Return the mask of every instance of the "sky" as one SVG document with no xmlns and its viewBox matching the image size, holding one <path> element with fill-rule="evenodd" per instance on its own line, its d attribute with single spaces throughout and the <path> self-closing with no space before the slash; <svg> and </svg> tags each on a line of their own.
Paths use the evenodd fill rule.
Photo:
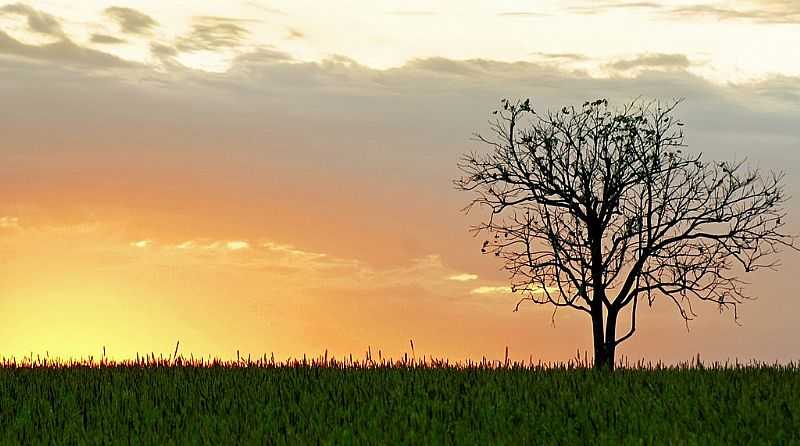
<svg viewBox="0 0 800 446">
<path fill-rule="evenodd" d="M 690 148 L 710 159 L 747 159 L 756 167 L 785 170 L 787 191 L 796 197 L 800 181 L 800 57 L 800 4 L 789 0 L 623 2 L 539 1 L 337 1 L 63 1 L 0 3 L 0 282 L 0 355 L 20 357 L 31 353 L 65 357 L 98 356 L 104 345 L 110 357 L 125 358 L 140 352 L 171 353 L 178 340 L 185 355 L 235 357 L 236 351 L 281 356 L 364 354 L 368 347 L 396 357 L 408 352 L 413 338 L 417 353 L 455 359 L 503 358 L 506 345 L 512 358 L 563 362 L 592 347 L 587 316 L 530 304 L 513 313 L 516 300 L 496 259 L 480 255 L 481 242 L 468 231 L 481 217 L 459 211 L 471 198 L 452 186 L 461 154 L 485 149 L 471 135 L 488 131 L 488 119 L 502 98 L 530 97 L 539 110 L 605 97 L 617 104 L 640 96 L 659 99 L 686 98 L 678 110 Z M 739 321 L 713 307 L 698 306 L 699 317 L 687 326 L 666 300 L 644 310 L 637 335 L 622 346 L 620 354 L 633 359 L 675 362 L 690 358 L 800 361 L 795 341 L 800 308 L 792 275 L 800 259 L 787 251 L 781 269 L 745 276 L 756 299 L 741 306 Z M 790 229 L 800 233 L 797 198 L 789 201 Z"/>
</svg>

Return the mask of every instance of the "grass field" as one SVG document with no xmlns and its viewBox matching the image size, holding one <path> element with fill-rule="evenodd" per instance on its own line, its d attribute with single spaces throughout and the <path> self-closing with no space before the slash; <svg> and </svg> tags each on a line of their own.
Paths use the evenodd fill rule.
<svg viewBox="0 0 800 446">
<path fill-rule="evenodd" d="M 5 363 L 0 366 L 0 441 L 4 444 L 76 443 L 173 444 L 315 444 L 320 443 L 425 444 L 800 444 L 800 368 L 793 366 L 630 368 L 611 373 L 570 366 L 546 368 L 516 364 L 476 364 L 455 366 L 439 362 L 373 362 L 297 361 L 280 364 L 267 360 L 217 363 L 151 358 L 127 363 Z"/>
</svg>

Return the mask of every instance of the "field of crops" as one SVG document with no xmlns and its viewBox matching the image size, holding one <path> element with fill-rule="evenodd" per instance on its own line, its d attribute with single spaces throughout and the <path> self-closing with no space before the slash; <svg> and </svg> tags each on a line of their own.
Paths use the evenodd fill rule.
<svg viewBox="0 0 800 446">
<path fill-rule="evenodd" d="M 223 363 L 150 358 L 124 363 L 20 363 L 6 361 L 0 365 L 0 443 L 37 444 L 43 443 L 222 444 L 304 444 L 331 443 L 409 444 L 432 443 L 471 444 L 800 444 L 800 368 L 794 366 L 631 368 L 608 373 L 574 366 L 548 367 L 508 363 L 455 365 L 440 362 L 330 361 L 277 363 L 267 359 Z"/>
</svg>

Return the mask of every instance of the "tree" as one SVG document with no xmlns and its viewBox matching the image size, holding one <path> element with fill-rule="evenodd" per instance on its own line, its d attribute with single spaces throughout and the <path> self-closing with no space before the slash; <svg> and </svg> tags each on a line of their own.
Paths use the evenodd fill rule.
<svg viewBox="0 0 800 446">
<path fill-rule="evenodd" d="M 782 247 L 794 248 L 794 236 L 785 233 L 783 174 L 778 172 L 762 173 L 743 162 L 706 162 L 701 155 L 685 152 L 683 124 L 672 117 L 680 101 L 669 103 L 634 101 L 612 111 L 605 99 L 542 114 L 534 111 L 529 100 L 513 102 L 504 99 L 491 124 L 492 137 L 475 136 L 477 140 L 487 145 L 490 153 L 465 155 L 458 165 L 464 175 L 455 181 L 457 189 L 474 193 L 466 212 L 477 206 L 488 210 L 488 218 L 472 229 L 487 236 L 481 251 L 499 257 L 510 277 L 512 291 L 522 295 L 514 311 L 525 301 L 582 311 L 591 317 L 595 368 L 614 368 L 616 347 L 634 335 L 640 300 L 652 305 L 656 298 L 669 299 L 686 322 L 694 318 L 693 301 L 709 301 L 738 315 L 736 306 L 748 298 L 737 274 L 779 266 L 772 256 Z M 617 335 L 619 317 L 628 317 L 623 332 Z"/>
</svg>

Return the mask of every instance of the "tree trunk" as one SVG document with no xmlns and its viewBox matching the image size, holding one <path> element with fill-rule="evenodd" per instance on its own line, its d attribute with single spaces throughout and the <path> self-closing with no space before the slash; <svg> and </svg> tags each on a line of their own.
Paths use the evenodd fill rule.
<svg viewBox="0 0 800 446">
<path fill-rule="evenodd" d="M 594 368 L 598 370 L 615 370 L 616 331 L 617 312 L 612 310 L 608 314 L 605 326 L 604 325 L 603 309 L 602 306 L 598 308 L 593 308 L 592 316 L 594 347 Z"/>
<path fill-rule="evenodd" d="M 594 369 L 602 369 L 607 367 L 608 360 L 606 352 L 605 334 L 604 331 L 603 309 L 602 304 L 593 308 L 592 309 L 592 321 L 593 329 L 594 351 Z"/>
<path fill-rule="evenodd" d="M 605 353 L 607 364 L 607 368 L 610 370 L 614 370 L 615 366 L 616 332 L 617 316 L 618 312 L 612 308 L 608 313 L 606 324 L 605 341 Z"/>
</svg>

